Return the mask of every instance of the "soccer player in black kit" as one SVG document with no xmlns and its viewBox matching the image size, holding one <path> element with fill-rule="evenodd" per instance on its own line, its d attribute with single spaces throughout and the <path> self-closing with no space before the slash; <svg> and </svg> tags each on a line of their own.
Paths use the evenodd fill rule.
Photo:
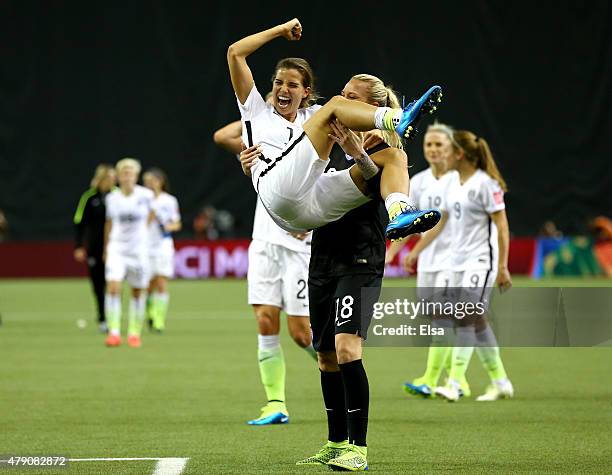
<svg viewBox="0 0 612 475">
<path fill-rule="evenodd" d="M 366 338 L 371 319 L 371 310 L 378 297 L 382 283 L 386 247 L 385 232 L 389 217 L 379 193 L 381 171 L 367 181 L 368 191 L 373 200 L 351 211 L 339 220 L 314 230 L 308 282 L 314 347 L 318 353 L 322 392 L 328 421 L 328 441 L 317 454 L 297 464 L 326 464 L 333 468 L 355 471 L 367 470 L 366 434 L 368 425 L 369 391 L 368 381 L 361 357 L 361 343 Z M 382 106 L 392 106 L 397 100 L 392 90 L 376 77 L 368 75 L 357 75 L 352 78 L 342 91 L 344 97 Z M 383 137 L 385 141 L 367 150 L 368 155 L 383 153 L 402 154 L 407 168 L 407 158 L 402 150 L 399 136 L 390 133 Z M 352 166 L 355 162 L 343 153 L 332 153 L 328 169 L 342 170 Z M 337 124 L 332 138 L 349 153 L 348 143 L 356 135 Z M 368 294 L 369 301 L 362 301 L 362 288 L 373 288 Z"/>
<path fill-rule="evenodd" d="M 103 260 L 104 232 L 104 225 L 106 221 L 105 196 L 115 186 L 116 176 L 114 166 L 109 164 L 99 164 L 96 169 L 89 189 L 83 193 L 79 201 L 74 217 L 75 242 L 74 257 L 77 262 L 87 263 L 93 290 L 96 300 L 98 315 L 98 324 L 101 332 L 106 332 L 106 325 L 104 307 L 106 285 L 105 276 L 105 264 Z"/>
<path fill-rule="evenodd" d="M 366 338 L 372 315 L 373 305 L 378 299 L 382 283 L 386 245 L 385 236 L 388 214 L 380 197 L 389 195 L 390 189 L 409 191 L 409 180 L 406 172 L 407 160 L 399 135 L 390 131 L 380 131 L 383 141 L 376 146 L 369 146 L 355 133 L 336 120 L 330 123 L 329 139 L 342 147 L 344 151 L 339 157 L 332 154 L 326 172 L 340 171 L 358 165 L 363 179 L 354 182 L 363 194 L 372 197 L 370 201 L 351 211 L 338 220 L 314 230 L 308 283 L 314 348 L 316 349 L 321 373 L 321 385 L 328 422 L 328 442 L 314 455 L 298 462 L 297 465 L 327 465 L 334 470 L 363 471 L 368 470 L 366 436 L 368 423 L 369 389 L 367 376 L 362 363 L 362 342 Z M 399 103 L 394 93 L 379 79 L 371 75 L 361 74 L 351 78 L 342 91 L 344 98 L 365 102 L 378 107 L 398 107 Z M 246 175 L 260 152 L 256 144 L 244 150 L 239 157 Z M 386 165 L 381 170 L 376 166 L 377 162 L 394 163 L 396 168 Z M 362 291 L 365 287 L 373 290 L 367 293 L 367 301 L 362 301 Z"/>
</svg>

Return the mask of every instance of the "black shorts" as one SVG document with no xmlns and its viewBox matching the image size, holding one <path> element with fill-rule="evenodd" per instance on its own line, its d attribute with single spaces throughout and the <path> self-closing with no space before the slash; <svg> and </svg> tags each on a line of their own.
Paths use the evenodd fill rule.
<svg viewBox="0 0 612 475">
<path fill-rule="evenodd" d="M 375 274 L 355 274 L 338 277 L 311 276 L 308 283 L 310 310 L 310 319 L 313 336 L 313 345 L 316 351 L 322 352 L 329 351 L 335 351 L 335 335 L 341 333 L 357 334 L 365 340 L 372 317 L 373 306 L 379 296 L 382 283 L 382 276 Z M 362 301 L 362 291 L 364 287 L 377 289 L 377 292 L 368 292 L 367 302 Z"/>
</svg>

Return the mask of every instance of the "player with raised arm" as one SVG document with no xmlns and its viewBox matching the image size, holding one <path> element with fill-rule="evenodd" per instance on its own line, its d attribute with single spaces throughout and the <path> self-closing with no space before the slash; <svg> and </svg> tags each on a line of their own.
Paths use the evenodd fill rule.
<svg viewBox="0 0 612 475">
<path fill-rule="evenodd" d="M 451 287 L 461 289 L 458 301 L 481 302 L 488 306 L 492 288 L 496 283 L 502 291 L 510 289 L 512 282 L 508 269 L 509 230 L 504 201 L 504 193 L 507 189 L 504 179 L 498 169 L 486 140 L 468 131 L 454 131 L 452 140 L 453 152 L 448 159 L 449 168 L 457 171 L 448 188 L 444 207 L 449 213 L 448 224 L 454 241 L 451 257 L 453 276 Z M 457 335 L 452 353 L 452 363 L 448 382 L 446 386 L 436 388 L 435 393 L 451 401 L 457 401 L 461 393 L 461 386 L 475 346 L 478 355 L 491 380 L 491 384 L 484 395 L 478 396 L 477 401 L 491 401 L 514 396 L 513 386 L 507 376 L 496 339 L 485 315 L 481 316 L 476 315 L 471 318 L 455 319 Z"/>
<path fill-rule="evenodd" d="M 286 58 L 277 64 L 273 81 L 272 104 L 267 104 L 255 86 L 252 73 L 246 61 L 247 57 L 269 41 L 279 37 L 295 40 L 301 39 L 302 29 L 299 20 L 295 19 L 283 24 L 241 39 L 228 48 L 227 58 L 232 82 L 244 125 L 243 140 L 248 146 L 260 146 L 260 154 L 250 170 L 254 187 L 267 211 L 278 225 L 289 232 L 301 232 L 319 227 L 339 219 L 347 212 L 369 201 L 366 181 L 383 168 L 380 190 L 391 219 L 386 231 L 387 238 L 398 239 L 411 233 L 424 231 L 435 225 L 441 217 L 437 210 L 417 211 L 408 205 L 408 174 L 403 163 L 394 156 L 377 163 L 366 154 L 355 158 L 356 165 L 346 170 L 322 176 L 329 162 L 329 155 L 333 142 L 330 137 L 332 130 L 331 125 L 336 119 L 351 130 L 366 131 L 376 128 L 397 133 L 409 139 L 415 131 L 416 125 L 424 113 L 433 112 L 441 96 L 440 86 L 431 87 L 420 99 L 403 108 L 379 107 L 337 96 L 321 107 L 313 105 L 314 99 L 308 77 L 312 77 L 310 66 L 305 60 L 298 58 Z"/>
<path fill-rule="evenodd" d="M 261 379 L 267 398 L 267 404 L 262 408 L 260 416 L 247 422 L 251 425 L 261 426 L 272 424 L 284 424 L 289 422 L 289 413 L 287 409 L 285 387 L 286 371 L 285 360 L 280 341 L 280 314 L 283 310 L 287 316 L 288 332 L 296 344 L 305 350 L 311 357 L 316 358 L 316 354 L 312 346 L 309 316 L 309 305 L 307 285 L 312 233 L 293 234 L 286 232 L 273 222 L 258 198 L 253 225 L 252 241 L 249 246 L 249 265 L 247 277 L 248 287 L 248 303 L 253 306 L 258 328 L 258 362 Z M 227 125 L 215 132 L 214 137 L 215 143 L 234 154 L 239 155 L 242 149 L 242 125 L 240 120 Z"/>
<path fill-rule="evenodd" d="M 151 168 L 144 173 L 143 180 L 146 187 L 153 191 L 154 195 L 152 206 L 154 218 L 149 224 L 149 251 L 151 279 L 149 283 L 147 302 L 147 315 L 154 330 L 160 332 L 164 331 L 169 302 L 168 280 L 174 276 L 174 242 L 171 234 L 180 231 L 182 224 L 177 198 L 169 193 L 169 186 L 166 174 L 160 168 Z"/>
<path fill-rule="evenodd" d="M 106 346 L 114 347 L 121 345 L 121 287 L 124 280 L 128 281 L 132 289 L 129 310 L 128 345 L 134 348 L 141 347 L 141 335 L 145 312 L 146 289 L 149 283 L 148 224 L 153 219 L 152 204 L 154 196 L 152 191 L 137 184 L 141 166 L 137 159 L 125 158 L 116 163 L 119 188 L 106 195 L 106 217 L 104 249 L 107 289 L 105 305 L 109 333 L 106 339 Z"/>
</svg>

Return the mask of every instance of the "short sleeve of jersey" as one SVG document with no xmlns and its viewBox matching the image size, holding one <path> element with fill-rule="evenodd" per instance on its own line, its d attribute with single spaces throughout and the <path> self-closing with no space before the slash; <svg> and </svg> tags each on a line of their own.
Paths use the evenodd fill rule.
<svg viewBox="0 0 612 475">
<path fill-rule="evenodd" d="M 259 92 L 254 84 L 244 104 L 241 104 L 239 99 L 237 97 L 237 101 L 241 116 L 245 120 L 249 120 L 261 112 L 266 109 L 266 103 L 264 99 Z"/>
<path fill-rule="evenodd" d="M 485 211 L 489 214 L 505 209 L 504 197 L 504 193 L 498 182 L 492 178 L 488 177 L 483 181 L 481 188 L 481 195 Z"/>
</svg>

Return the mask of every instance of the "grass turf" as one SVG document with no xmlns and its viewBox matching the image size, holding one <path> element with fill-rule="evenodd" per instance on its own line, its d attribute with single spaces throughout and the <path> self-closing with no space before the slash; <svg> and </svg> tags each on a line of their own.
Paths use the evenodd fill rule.
<svg viewBox="0 0 612 475">
<path fill-rule="evenodd" d="M 256 327 L 246 300 L 245 281 L 173 282 L 170 323 L 165 335 L 144 334 L 142 349 L 104 347 L 103 336 L 96 332 L 88 282 L 84 280 L 0 280 L 0 312 L 3 318 L 0 334 L 0 454 L 65 455 L 75 458 L 96 457 L 190 457 L 185 474 L 270 473 L 329 473 L 325 467 L 296 467 L 294 462 L 315 452 L 325 440 L 326 428 L 316 364 L 288 338 L 283 327 L 283 345 L 287 362 L 287 400 L 292 422 L 286 426 L 248 427 L 245 420 L 255 417 L 265 401 L 256 363 Z M 426 348 L 366 348 L 364 359 L 370 380 L 371 396 L 369 441 L 369 469 L 378 473 L 602 473 L 609 473 L 612 465 L 612 383 L 610 377 L 611 348 L 503 349 L 504 362 L 516 388 L 516 399 L 486 404 L 465 400 L 455 404 L 411 397 L 401 391 L 402 382 L 421 374 L 425 363 Z M 153 472 L 154 462 L 73 463 L 64 473 L 100 474 L 105 473 L 140 474 Z M 476 395 L 484 390 L 487 378 L 475 356 L 467 376 Z M 545 281 L 537 285 L 610 285 L 609 281 Z M 49 470 L 23 470 L 23 474 L 55 473 Z M 84 330 L 76 325 L 78 318 L 89 322 Z M 533 285 L 532 281 L 517 279 L 516 285 Z M 389 285 L 410 285 L 414 282 L 390 281 Z"/>
</svg>

